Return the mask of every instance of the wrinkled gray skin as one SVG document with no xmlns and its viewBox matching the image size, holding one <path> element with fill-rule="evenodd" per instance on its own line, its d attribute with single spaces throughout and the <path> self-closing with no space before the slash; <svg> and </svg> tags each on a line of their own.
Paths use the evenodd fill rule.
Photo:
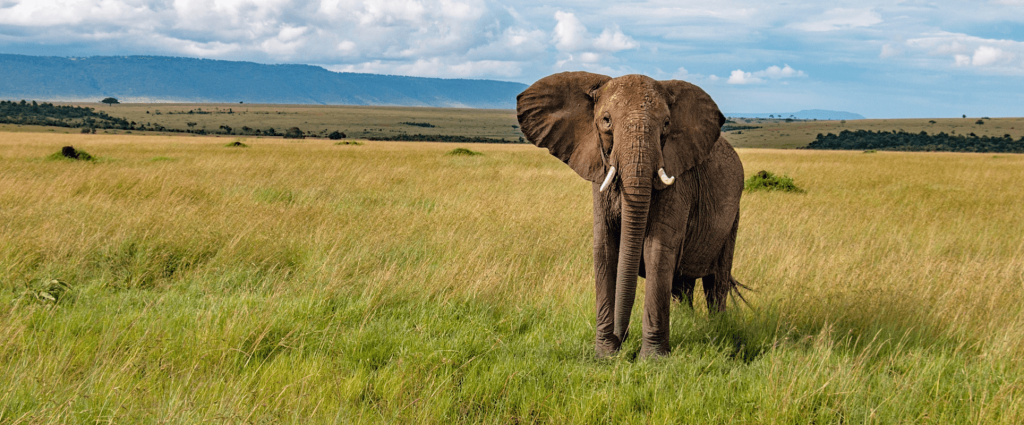
<svg viewBox="0 0 1024 425">
<path fill-rule="evenodd" d="M 641 356 L 664 355 L 669 352 L 669 322 L 670 298 L 685 299 L 691 306 L 695 280 L 702 277 L 709 310 L 715 312 L 725 310 L 728 292 L 738 286 L 731 273 L 744 171 L 735 150 L 719 133 L 725 119 L 712 99 L 702 89 L 683 81 L 657 81 L 639 74 L 615 78 L 584 72 L 566 72 L 542 78 L 518 96 L 517 113 L 523 134 L 535 145 L 546 148 L 585 179 L 593 182 L 594 254 L 596 289 L 596 349 L 598 357 L 616 354 L 627 335 L 639 275 L 646 278 Z M 618 169 L 613 181 L 604 192 L 598 191 L 611 165 Z M 671 185 L 664 184 L 657 174 L 660 167 L 677 180 Z"/>
</svg>

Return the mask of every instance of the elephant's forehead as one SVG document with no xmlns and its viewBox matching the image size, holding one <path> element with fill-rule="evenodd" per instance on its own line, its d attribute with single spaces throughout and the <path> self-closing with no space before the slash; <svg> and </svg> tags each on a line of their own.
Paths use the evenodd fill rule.
<svg viewBox="0 0 1024 425">
<path fill-rule="evenodd" d="M 652 110 L 667 109 L 667 105 L 659 92 L 656 81 L 648 77 L 640 75 L 627 75 L 612 80 L 601 89 L 607 96 L 607 102 L 602 102 L 602 108 L 613 108 L 621 111 L 630 110 Z"/>
</svg>

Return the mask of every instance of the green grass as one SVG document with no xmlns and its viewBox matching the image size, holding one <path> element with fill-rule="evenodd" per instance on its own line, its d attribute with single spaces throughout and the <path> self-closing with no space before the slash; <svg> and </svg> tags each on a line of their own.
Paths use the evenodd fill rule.
<svg viewBox="0 0 1024 425">
<path fill-rule="evenodd" d="M 447 153 L 447 155 L 454 156 L 478 156 L 482 155 L 482 153 L 474 151 L 464 148 L 455 148 Z"/>
<path fill-rule="evenodd" d="M 739 150 L 748 175 L 765 168 L 794 177 L 807 192 L 801 196 L 772 192 L 744 193 L 734 273 L 747 286 L 751 308 L 734 305 L 721 317 L 673 304 L 669 358 L 637 360 L 643 299 L 637 301 L 632 335 L 619 357 L 594 360 L 591 185 L 540 148 L 510 145 L 471 145 L 485 155 L 466 161 L 445 156 L 452 144 L 368 142 L 360 149 L 339 149 L 326 139 L 297 144 L 267 138 L 243 151 L 227 149 L 216 138 L 0 133 L 0 423 L 482 423 L 1021 423 L 1023 407 L 1024 263 L 1022 191 L 1008 190 L 1024 178 L 1024 156 L 929 153 L 883 153 Z M 111 161 L 86 164 L 38 160 L 69 141 Z"/>
<path fill-rule="evenodd" d="M 95 157 L 85 151 L 71 148 L 70 156 L 65 154 L 64 149 L 58 151 L 47 156 L 46 159 L 52 161 L 96 161 Z"/>
</svg>

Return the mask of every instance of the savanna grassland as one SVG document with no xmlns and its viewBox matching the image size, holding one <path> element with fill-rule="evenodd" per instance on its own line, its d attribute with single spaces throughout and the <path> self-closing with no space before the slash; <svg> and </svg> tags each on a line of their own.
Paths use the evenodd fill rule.
<svg viewBox="0 0 1024 425">
<path fill-rule="evenodd" d="M 909 119 L 873 119 L 841 121 L 788 121 L 776 119 L 752 119 L 732 118 L 731 126 L 761 127 L 754 129 L 744 129 L 725 132 L 727 137 L 736 147 L 769 148 L 793 148 L 802 147 L 813 141 L 818 134 L 838 134 L 845 130 L 885 131 L 894 132 L 903 131 L 916 134 L 923 131 L 932 135 L 943 133 L 957 135 L 966 135 L 973 133 L 979 136 L 1000 137 L 1008 134 L 1015 140 L 1024 137 L 1024 118 L 1006 118 L 969 117 L 963 118 Z"/>
<path fill-rule="evenodd" d="M 209 135 L 253 137 L 254 130 L 259 129 L 263 132 L 272 127 L 279 136 L 293 126 L 312 136 L 323 137 L 334 131 L 344 132 L 349 138 L 386 138 L 420 134 L 486 138 L 518 143 L 522 136 L 514 110 L 330 105 L 206 104 L 138 104 L 66 103 L 71 106 L 86 107 L 151 128 L 156 125 L 183 131 L 203 131 Z M 839 121 L 803 121 L 799 120 L 732 118 L 726 127 L 726 135 L 734 146 L 757 148 L 802 148 L 816 139 L 817 134 L 839 133 L 845 130 L 858 130 L 938 134 L 969 135 L 1000 137 L 1009 134 L 1014 141 L 1024 136 L 1024 118 L 1007 118 L 970 117 L 964 118 L 910 119 L 874 119 Z M 0 131 L 78 133 L 77 129 L 8 124 L 0 124 Z M 100 134 L 123 134 L 168 135 L 177 133 L 99 129 Z M 224 126 L 230 128 L 232 134 L 225 134 Z"/>
<path fill-rule="evenodd" d="M 514 110 L 476 109 L 326 105 L 206 104 L 165 104 L 73 104 L 77 106 L 85 106 L 139 123 L 159 123 L 167 128 L 205 130 L 210 133 L 220 131 L 220 126 L 227 125 L 237 132 L 246 126 L 265 130 L 270 126 L 280 133 L 292 127 L 297 127 L 304 131 L 326 134 L 338 130 L 353 138 L 379 137 L 392 137 L 403 134 L 447 135 L 501 139 L 513 141 L 521 136 Z M 408 123 L 429 124 L 433 127 L 414 125 Z M 188 128 L 190 122 L 196 124 Z"/>
<path fill-rule="evenodd" d="M 226 138 L 22 133 L 0 133 L 0 423 L 751 423 L 1020 423 L 1024 418 L 1024 302 L 1024 155 L 821 151 L 738 149 L 748 177 L 763 169 L 790 176 L 805 193 L 760 192 L 744 193 L 734 275 L 755 290 L 746 294 L 750 307 L 731 303 L 728 313 L 710 318 L 704 308 L 673 305 L 670 358 L 637 360 L 642 300 L 634 311 L 634 332 L 617 358 L 594 360 L 590 185 L 541 149 L 520 145 L 367 142 L 343 147 L 324 140 L 243 139 L 247 147 L 225 147 Z M 95 162 L 45 159 L 69 144 L 96 157 Z M 483 155 L 446 155 L 459 146 Z"/>
</svg>

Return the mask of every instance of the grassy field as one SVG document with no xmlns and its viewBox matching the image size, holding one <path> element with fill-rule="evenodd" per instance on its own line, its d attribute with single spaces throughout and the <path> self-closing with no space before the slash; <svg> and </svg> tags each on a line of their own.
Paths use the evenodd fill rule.
<svg viewBox="0 0 1024 425">
<path fill-rule="evenodd" d="M 157 123 L 171 129 L 203 129 L 210 133 L 222 131 L 221 126 L 229 126 L 238 134 L 243 127 L 265 130 L 272 127 L 280 134 L 292 126 L 324 136 L 333 131 L 343 131 L 349 138 L 386 137 L 406 134 L 443 135 L 493 138 L 517 142 L 522 135 L 513 110 L 325 105 L 201 104 L 129 104 L 73 103 L 69 105 L 88 107 L 141 124 Z M 761 128 L 729 131 L 725 133 L 734 146 L 754 148 L 801 148 L 814 140 L 817 134 L 838 133 L 844 130 L 897 131 L 957 134 L 999 137 L 1008 134 L 1014 139 L 1024 138 L 1024 118 L 1006 118 L 984 119 L 985 124 L 976 124 L 978 117 L 947 119 L 879 119 L 840 121 L 787 121 L 778 119 L 750 119 L 734 118 L 731 126 L 749 126 Z M 0 131 L 76 133 L 78 129 L 71 129 L 0 124 Z M 125 130 L 98 130 L 107 134 L 125 134 Z M 429 124 L 434 127 L 412 125 L 408 123 Z"/>
<path fill-rule="evenodd" d="M 762 169 L 791 176 L 804 194 L 750 192 L 744 195 L 734 275 L 752 288 L 750 308 L 734 305 L 721 317 L 673 305 L 670 358 L 638 361 L 640 309 L 634 309 L 634 331 L 618 358 L 594 360 L 590 185 L 541 149 L 530 146 L 378 142 L 342 147 L 323 140 L 247 139 L 248 148 L 225 148 L 226 139 L 0 132 L 0 423 L 384 423 L 1020 423 L 1024 418 L 1024 315 L 1021 300 L 1024 295 L 1024 156 L 934 153 L 876 153 L 739 149 L 748 177 Z M 69 143 L 99 158 L 91 163 L 44 159 Z M 479 156 L 447 156 L 457 146 L 481 152 Z"/>
<path fill-rule="evenodd" d="M 354 138 L 385 137 L 403 134 L 450 135 L 516 140 L 522 136 L 513 110 L 402 107 L 286 105 L 208 104 L 72 104 L 76 106 L 86 106 L 139 123 L 159 123 L 167 128 L 186 129 L 189 122 L 195 123 L 194 129 L 205 129 L 209 132 L 218 131 L 223 124 L 237 130 L 245 126 L 266 130 L 270 126 L 280 133 L 294 126 L 304 131 L 324 132 L 341 131 Z M 416 126 L 403 123 L 431 124 L 435 127 Z M 210 113 L 188 114 L 189 111 L 201 111 Z"/>
<path fill-rule="evenodd" d="M 1008 134 L 1014 139 L 1024 138 L 1024 118 L 1005 118 L 983 119 L 984 124 L 977 124 L 979 117 L 969 118 L 939 119 L 875 119 L 840 121 L 795 121 L 787 123 L 783 120 L 757 119 L 744 119 L 734 118 L 735 125 L 744 126 L 756 126 L 762 128 L 731 131 L 726 133 L 727 138 L 737 147 L 767 148 L 791 148 L 802 147 L 813 141 L 818 134 L 839 133 L 844 130 L 888 131 L 892 132 L 901 130 L 910 133 L 919 133 L 923 130 L 929 134 L 941 133 L 966 135 L 974 132 L 978 136 L 998 137 Z"/>
</svg>

